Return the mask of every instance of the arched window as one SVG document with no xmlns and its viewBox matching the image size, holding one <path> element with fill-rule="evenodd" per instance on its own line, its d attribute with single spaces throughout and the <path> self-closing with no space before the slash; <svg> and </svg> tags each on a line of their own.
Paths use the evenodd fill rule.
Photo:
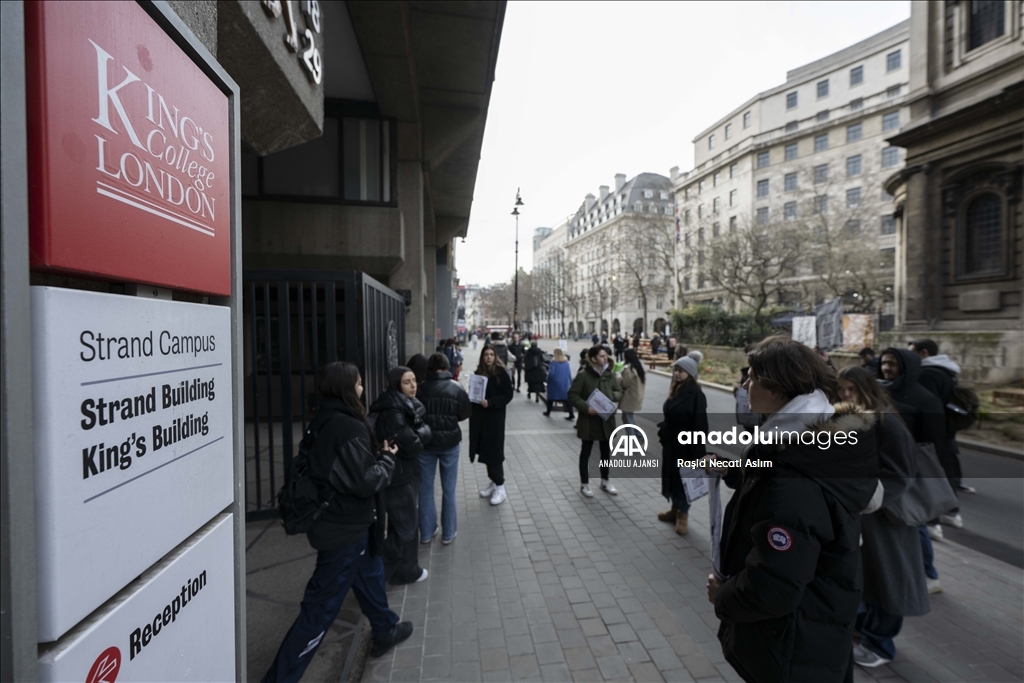
<svg viewBox="0 0 1024 683">
<path fill-rule="evenodd" d="M 967 276 L 976 275 L 997 274 L 1002 271 L 1003 246 L 1002 223 L 1002 201 L 1000 196 L 990 191 L 972 199 L 966 209 L 964 219 L 962 274 Z"/>
</svg>

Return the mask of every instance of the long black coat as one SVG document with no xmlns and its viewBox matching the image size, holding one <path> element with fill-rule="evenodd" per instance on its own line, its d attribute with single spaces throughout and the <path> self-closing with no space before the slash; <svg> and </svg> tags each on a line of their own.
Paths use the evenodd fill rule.
<svg viewBox="0 0 1024 683">
<path fill-rule="evenodd" d="M 677 497 L 684 493 L 681 480 L 680 469 L 677 465 L 677 460 L 701 458 L 706 455 L 706 447 L 703 443 L 682 445 L 678 441 L 678 434 L 682 431 L 701 431 L 706 434 L 709 430 L 706 399 L 697 381 L 687 383 L 676 396 L 667 398 L 663 406 L 664 421 L 659 424 L 659 439 L 662 446 L 662 495 L 670 500 L 673 495 Z"/>
<path fill-rule="evenodd" d="M 533 345 L 526 351 L 525 356 L 524 364 L 526 379 L 528 386 L 528 392 L 533 393 L 541 393 L 545 391 L 545 383 L 547 379 L 549 358 L 538 346 Z"/>
<path fill-rule="evenodd" d="M 472 463 L 477 456 L 483 464 L 495 464 L 504 462 L 504 447 L 506 412 L 506 406 L 513 399 L 514 391 L 510 377 L 506 371 L 499 369 L 493 375 L 488 377 L 485 398 L 488 404 L 486 408 L 476 403 L 472 404 L 470 423 L 469 455 Z"/>
<path fill-rule="evenodd" d="M 727 577 L 716 595 L 715 610 L 721 621 L 718 635 L 725 657 L 745 681 L 781 683 L 803 681 L 818 683 L 843 681 L 852 664 L 852 633 L 862 589 L 859 541 L 861 527 L 860 512 L 867 507 L 877 487 L 878 461 L 872 426 L 875 416 L 856 414 L 837 415 L 811 429 L 816 432 L 858 431 L 858 441 L 821 450 L 816 445 L 760 445 L 748 447 L 744 458 L 774 460 L 773 468 L 744 467 L 742 484 L 729 503 L 725 517 L 730 521 L 723 540 L 722 571 Z"/>
<path fill-rule="evenodd" d="M 415 398 L 409 398 L 400 392 L 388 387 L 370 407 L 369 415 L 374 424 L 376 435 L 381 442 L 385 439 L 394 439 L 398 446 L 395 470 L 388 488 L 398 487 L 408 483 L 418 476 L 417 457 L 431 439 L 431 429 L 424 423 L 425 407 Z"/>
</svg>

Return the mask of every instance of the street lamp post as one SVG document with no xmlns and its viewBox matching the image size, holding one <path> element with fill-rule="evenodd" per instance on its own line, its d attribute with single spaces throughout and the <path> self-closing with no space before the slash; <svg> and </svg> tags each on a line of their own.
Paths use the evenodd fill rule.
<svg viewBox="0 0 1024 683">
<path fill-rule="evenodd" d="M 517 188 L 516 200 L 512 215 L 515 216 L 516 224 L 515 253 L 514 297 L 513 326 L 513 331 L 518 331 L 518 244 L 519 246 L 518 231 L 519 207 L 524 205 L 521 199 L 519 188 Z"/>
</svg>

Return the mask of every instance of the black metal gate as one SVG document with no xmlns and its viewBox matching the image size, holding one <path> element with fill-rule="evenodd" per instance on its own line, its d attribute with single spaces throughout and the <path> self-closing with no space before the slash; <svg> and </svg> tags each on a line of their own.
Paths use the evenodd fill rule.
<svg viewBox="0 0 1024 683">
<path fill-rule="evenodd" d="M 277 514 L 275 497 L 304 431 L 317 409 L 316 374 L 321 365 L 343 359 L 358 365 L 364 382 L 363 400 L 367 405 L 386 388 L 388 371 L 404 360 L 404 298 L 364 273 L 353 271 L 303 271 L 253 270 L 244 272 L 243 314 L 244 318 L 246 493 L 246 519 L 269 517 Z"/>
</svg>

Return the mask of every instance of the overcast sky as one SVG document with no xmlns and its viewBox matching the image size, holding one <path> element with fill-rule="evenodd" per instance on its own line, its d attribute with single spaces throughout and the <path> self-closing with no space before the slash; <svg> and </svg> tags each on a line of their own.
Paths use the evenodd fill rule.
<svg viewBox="0 0 1024 683">
<path fill-rule="evenodd" d="M 757 93 L 784 83 L 787 71 L 835 52 L 910 17 L 910 2 L 508 2 L 466 243 L 456 244 L 460 284 L 489 284 L 508 280 L 514 272 L 515 221 L 511 214 L 518 186 L 525 202 L 519 224 L 519 265 L 530 271 L 534 228 L 553 227 L 578 208 L 588 191 L 596 195 L 601 184 L 613 186 L 616 172 L 631 178 L 644 171 L 668 175 L 671 166 L 692 169 L 694 136 Z"/>
</svg>

